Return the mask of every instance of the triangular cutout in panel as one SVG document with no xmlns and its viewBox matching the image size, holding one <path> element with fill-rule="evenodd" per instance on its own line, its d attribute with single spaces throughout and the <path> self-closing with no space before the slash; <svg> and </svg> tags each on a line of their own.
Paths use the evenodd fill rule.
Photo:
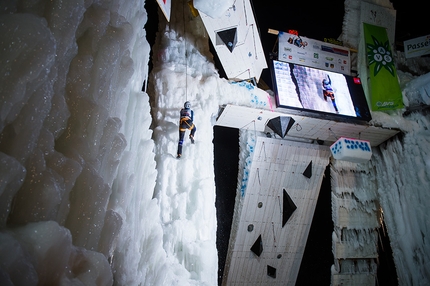
<svg viewBox="0 0 430 286">
<path fill-rule="evenodd" d="M 291 198 L 288 194 L 284 188 L 283 191 L 283 201 L 282 220 L 282 227 L 284 226 L 291 216 L 293 212 L 297 209 L 297 207 L 294 203 Z"/>
<path fill-rule="evenodd" d="M 312 176 L 312 162 L 311 160 L 307 167 L 303 173 L 304 176 L 308 178 L 311 178 Z"/>
<path fill-rule="evenodd" d="M 260 256 L 263 250 L 263 248 L 261 234 L 260 234 L 256 241 L 254 243 L 250 250 L 255 253 L 258 257 Z"/>
<path fill-rule="evenodd" d="M 235 27 L 236 28 L 225 29 L 227 30 L 218 31 L 216 34 L 216 44 L 219 45 L 223 44 L 228 48 L 230 52 L 232 52 L 236 45 L 237 41 L 237 28 Z"/>
<path fill-rule="evenodd" d="M 273 278 L 276 278 L 276 268 L 273 267 L 269 265 L 267 265 L 267 275 Z"/>
</svg>

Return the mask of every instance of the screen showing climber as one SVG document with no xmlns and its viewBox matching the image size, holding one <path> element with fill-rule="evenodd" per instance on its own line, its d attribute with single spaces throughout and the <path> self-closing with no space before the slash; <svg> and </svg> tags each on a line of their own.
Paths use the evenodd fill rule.
<svg viewBox="0 0 430 286">
<path fill-rule="evenodd" d="M 353 118 L 364 121 L 370 121 L 371 117 L 362 86 L 359 78 L 338 73 L 322 70 L 285 62 L 273 60 L 273 75 L 277 106 L 281 108 L 288 108 L 313 112 L 317 115 L 323 113 L 338 116 Z"/>
</svg>

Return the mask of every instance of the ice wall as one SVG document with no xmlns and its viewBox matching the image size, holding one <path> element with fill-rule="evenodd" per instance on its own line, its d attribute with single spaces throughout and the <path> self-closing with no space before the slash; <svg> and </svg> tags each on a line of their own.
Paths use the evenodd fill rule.
<svg viewBox="0 0 430 286">
<path fill-rule="evenodd" d="M 426 238 L 430 235 L 430 216 L 428 212 L 430 205 L 430 195 L 428 191 L 430 187 L 430 134 L 429 130 L 430 126 L 428 115 L 415 112 L 405 118 L 401 125 L 404 134 L 400 137 L 390 141 L 380 147 L 374 155 L 372 164 L 376 172 L 377 192 L 384 215 L 390 240 L 400 285 L 427 285 L 430 281 L 430 246 Z"/>
<path fill-rule="evenodd" d="M 153 49 L 154 60 L 148 88 L 151 98 L 155 147 L 154 151 L 158 169 L 163 171 L 158 173 L 154 194 L 160 205 L 161 226 L 163 230 L 162 243 L 166 258 L 161 264 L 159 275 L 164 275 L 163 283 L 158 280 L 147 279 L 150 285 L 217 285 L 218 262 L 216 244 L 216 228 L 215 189 L 213 155 L 213 127 L 222 104 L 235 104 L 269 109 L 267 93 L 247 84 L 233 84 L 219 76 L 212 61 L 214 55 L 210 54 L 207 33 L 201 19 L 192 15 L 185 0 L 172 2 L 172 11 L 169 22 L 160 16 L 159 29 Z M 188 138 L 189 130 L 185 135 L 182 157 L 177 159 L 179 112 L 185 101 L 190 101 L 194 116 L 194 123 L 197 129 L 195 136 L 195 144 L 191 144 Z"/>
<path fill-rule="evenodd" d="M 372 188 L 376 188 L 377 198 L 382 210 L 391 244 L 395 264 L 400 285 L 425 285 L 430 283 L 430 274 L 428 270 L 430 265 L 429 245 L 426 239 L 429 235 L 429 214 L 425 210 L 430 207 L 430 201 L 428 196 L 430 167 L 429 146 L 430 137 L 427 105 L 428 107 L 429 74 L 429 60 L 425 58 L 405 59 L 401 52 L 396 52 L 395 60 L 403 95 L 403 100 L 407 110 L 398 110 L 386 113 L 378 112 L 372 112 L 373 122 L 384 126 L 397 128 L 401 130 L 400 134 L 386 143 L 373 150 L 369 180 L 376 182 Z M 360 27 L 360 1 L 346 1 L 343 28 L 341 39 L 347 45 L 355 49 L 359 48 L 360 33 L 358 27 Z M 367 68 L 365 55 L 356 61 L 358 74 L 367 74 L 363 71 Z M 374 4 L 389 8 L 393 5 L 387 1 L 370 1 Z"/>
<path fill-rule="evenodd" d="M 127 277 L 140 279 L 138 265 L 142 259 L 140 247 L 151 234 L 155 240 L 158 232 L 141 236 L 144 221 L 154 221 L 151 215 L 157 216 L 152 201 L 152 196 L 156 175 L 152 149 L 148 96 L 140 90 L 148 74 L 149 46 L 145 38 L 144 25 L 147 19 L 143 0 L 129 1 L 79 1 L 41 0 L 37 1 L 1 1 L 0 6 L 0 98 L 0 167 L 1 171 L 0 190 L 0 285 L 56 285 L 60 284 L 111 285 L 114 280 L 125 286 Z M 146 164 L 142 163 L 139 156 L 145 156 Z"/>
</svg>

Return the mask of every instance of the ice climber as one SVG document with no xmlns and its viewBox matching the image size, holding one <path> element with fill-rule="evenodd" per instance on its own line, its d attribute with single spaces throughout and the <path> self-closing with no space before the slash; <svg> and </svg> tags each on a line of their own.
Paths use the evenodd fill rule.
<svg viewBox="0 0 430 286">
<path fill-rule="evenodd" d="M 179 140 L 178 145 L 177 158 L 181 158 L 182 154 L 182 147 L 185 134 L 185 133 L 187 129 L 191 131 L 189 137 L 191 141 L 192 144 L 194 144 L 194 135 L 196 131 L 196 127 L 193 122 L 193 110 L 191 110 L 191 104 L 188 100 L 184 104 L 184 109 L 183 107 L 180 111 L 179 133 Z"/>
<path fill-rule="evenodd" d="M 331 100 L 336 113 L 339 113 L 335 100 L 334 92 L 332 87 L 331 84 L 331 80 L 329 76 L 327 74 L 328 79 L 323 79 L 322 84 L 323 90 L 324 100 L 327 101 L 327 97 L 330 97 Z"/>
</svg>

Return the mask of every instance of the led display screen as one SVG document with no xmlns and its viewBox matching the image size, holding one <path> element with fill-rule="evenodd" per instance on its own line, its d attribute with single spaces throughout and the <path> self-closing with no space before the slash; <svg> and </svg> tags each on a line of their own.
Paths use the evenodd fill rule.
<svg viewBox="0 0 430 286">
<path fill-rule="evenodd" d="M 276 97 L 277 107 L 290 109 L 300 111 L 309 111 L 313 115 L 317 116 L 328 115 L 335 118 L 348 118 L 354 121 L 370 121 L 371 117 L 362 86 L 359 78 L 329 71 L 321 70 L 296 64 L 273 60 L 272 70 Z"/>
</svg>

